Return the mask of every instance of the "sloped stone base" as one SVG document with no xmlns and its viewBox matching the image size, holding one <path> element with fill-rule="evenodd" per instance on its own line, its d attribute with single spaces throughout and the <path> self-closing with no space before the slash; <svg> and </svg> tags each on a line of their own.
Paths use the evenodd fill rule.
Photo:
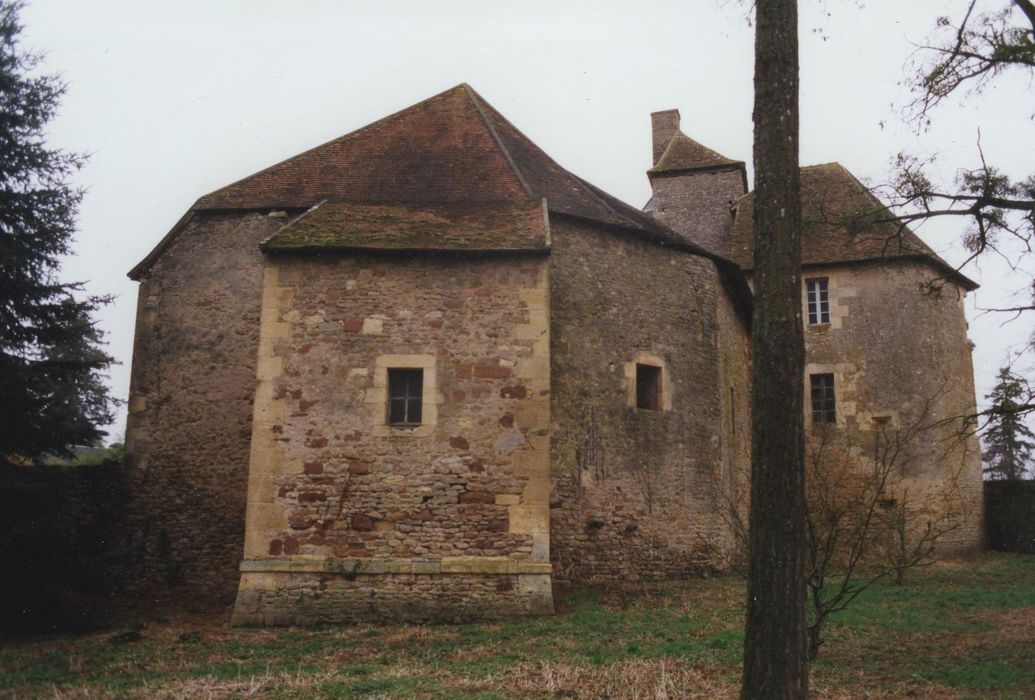
<svg viewBox="0 0 1035 700">
<path fill-rule="evenodd" d="M 271 626 L 337 624 L 364 622 L 459 622 L 550 615 L 554 612 L 550 574 L 375 574 L 309 573 L 246 573 L 242 575 L 231 623 L 236 626 Z"/>
</svg>

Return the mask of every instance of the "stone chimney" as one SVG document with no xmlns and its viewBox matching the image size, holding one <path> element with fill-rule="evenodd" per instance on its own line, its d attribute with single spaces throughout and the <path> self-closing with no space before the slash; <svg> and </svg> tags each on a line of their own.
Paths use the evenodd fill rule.
<svg viewBox="0 0 1035 700">
<path fill-rule="evenodd" d="M 653 145 L 653 163 L 657 164 L 673 137 L 680 130 L 680 114 L 677 108 L 651 113 Z"/>
<path fill-rule="evenodd" d="M 730 255 L 732 229 L 731 203 L 746 192 L 745 166 L 743 162 L 731 159 L 704 146 L 680 131 L 680 114 L 677 109 L 651 113 L 654 166 L 648 172 L 653 194 L 645 210 L 653 217 L 687 240 L 719 255 Z M 674 143 L 674 148 L 661 169 L 659 164 L 665 152 Z"/>
</svg>

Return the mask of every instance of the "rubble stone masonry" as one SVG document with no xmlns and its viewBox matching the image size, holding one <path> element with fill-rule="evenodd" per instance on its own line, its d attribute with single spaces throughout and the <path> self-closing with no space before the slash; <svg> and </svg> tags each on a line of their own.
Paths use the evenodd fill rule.
<svg viewBox="0 0 1035 700">
<path fill-rule="evenodd" d="M 937 518 L 941 508 L 953 508 L 958 525 L 937 543 L 938 554 L 976 549 L 981 543 L 982 484 L 979 448 L 975 435 L 964 435 L 962 418 L 975 412 L 972 360 L 964 311 L 965 290 L 947 282 L 935 296 L 924 292 L 925 285 L 936 275 L 932 267 L 919 260 L 895 259 L 860 264 L 805 268 L 802 279 L 827 279 L 830 299 L 830 324 L 805 325 L 807 358 L 805 387 L 808 393 L 809 374 L 824 373 L 834 374 L 839 439 L 848 440 L 861 458 L 872 456 L 878 430 L 890 438 L 904 441 L 896 466 L 896 481 L 901 475 L 904 490 L 916 506 L 925 503 L 923 519 Z M 822 426 L 808 428 L 813 440 L 819 439 Z M 806 398 L 806 425 L 811 426 L 808 394 Z"/>
<path fill-rule="evenodd" d="M 151 590 L 167 585 L 185 585 L 217 600 L 232 600 L 243 542 L 245 498 L 255 376 L 261 282 L 261 257 L 257 245 L 286 221 L 280 213 L 225 214 L 195 213 L 175 240 L 140 280 L 126 442 L 127 518 L 124 547 L 129 557 L 126 584 L 130 589 Z"/>
<path fill-rule="evenodd" d="M 651 215 L 687 239 L 719 255 L 729 256 L 732 219 L 730 209 L 733 202 L 744 194 L 744 172 L 742 167 L 732 166 L 726 169 L 692 172 L 654 174 L 650 177 L 653 194 Z"/>
<path fill-rule="evenodd" d="M 706 258 L 672 251 L 658 245 L 568 220 L 554 222 L 551 262 L 552 468 L 551 530 L 555 577 L 566 582 L 623 581 L 683 576 L 721 567 L 714 553 L 728 542 L 728 533 L 717 511 L 716 486 L 731 473 L 724 457 L 735 454 L 734 464 L 742 468 L 747 452 L 747 335 L 743 322 L 733 314 L 714 263 Z M 637 361 L 662 367 L 663 405 L 660 410 L 636 409 L 635 391 L 630 391 Z M 726 412 L 732 387 L 736 418 Z"/>
<path fill-rule="evenodd" d="M 265 274 L 244 557 L 234 619 L 235 624 L 269 624 L 370 619 L 456 620 L 552 613 L 549 518 L 549 465 L 550 391 L 548 258 L 542 254 L 473 258 L 358 254 L 321 257 L 269 257 Z M 389 368 L 423 369 L 423 417 L 419 427 L 387 425 L 386 375 Z"/>
</svg>

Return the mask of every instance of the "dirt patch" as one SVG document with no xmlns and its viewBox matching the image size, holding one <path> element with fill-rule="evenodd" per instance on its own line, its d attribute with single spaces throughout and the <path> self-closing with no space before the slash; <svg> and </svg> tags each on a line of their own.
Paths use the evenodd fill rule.
<svg viewBox="0 0 1035 700">
<path fill-rule="evenodd" d="M 1029 645 L 1027 648 L 1035 650 L 1035 606 L 1029 606 L 1010 609 L 996 613 L 987 612 L 979 618 L 993 627 L 995 640 L 999 643 L 1013 643 Z"/>
</svg>

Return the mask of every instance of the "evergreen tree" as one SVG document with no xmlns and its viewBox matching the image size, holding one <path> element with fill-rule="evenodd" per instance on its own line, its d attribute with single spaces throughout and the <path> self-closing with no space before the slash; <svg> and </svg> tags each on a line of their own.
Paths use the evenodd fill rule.
<svg viewBox="0 0 1035 700">
<path fill-rule="evenodd" d="M 1027 383 L 1020 377 L 1012 373 L 1009 367 L 1003 367 L 999 371 L 997 384 L 986 397 L 992 403 L 986 413 L 988 421 L 982 438 L 985 446 L 982 456 L 985 466 L 984 471 L 990 478 L 1014 480 L 1023 478 L 1031 461 L 1031 453 L 1035 445 L 1035 435 L 1023 421 L 1024 413 L 1021 408 L 1029 403 L 1030 392 Z"/>
<path fill-rule="evenodd" d="M 82 284 L 63 283 L 58 278 L 60 257 L 69 253 L 82 193 L 67 180 L 84 163 L 83 155 L 46 147 L 43 130 L 54 115 L 66 86 L 57 76 L 36 74 L 42 56 L 23 50 L 19 45 L 21 2 L 0 0 L 0 460 L 35 458 L 45 453 L 65 453 L 71 444 L 92 444 L 105 433 L 98 427 L 111 422 L 113 404 L 101 375 L 114 360 L 102 349 L 101 334 L 91 315 L 110 298 L 82 296 Z"/>
</svg>

